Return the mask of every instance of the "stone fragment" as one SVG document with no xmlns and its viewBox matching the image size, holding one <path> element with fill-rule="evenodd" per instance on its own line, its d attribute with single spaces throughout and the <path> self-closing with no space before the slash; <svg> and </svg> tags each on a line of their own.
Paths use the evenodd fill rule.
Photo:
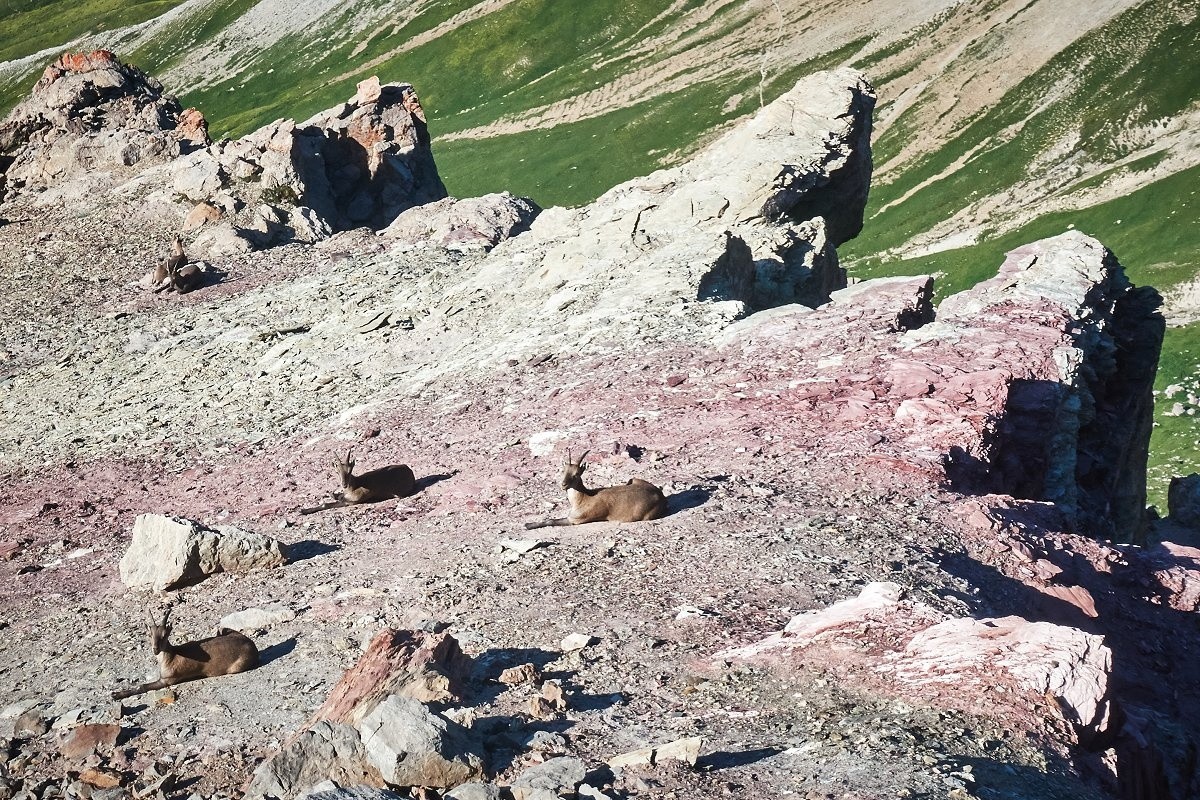
<svg viewBox="0 0 1200 800">
<path fill-rule="evenodd" d="M 402 800 L 404 796 L 387 789 L 364 786 L 352 786 L 342 787 L 332 780 L 325 780 L 297 796 L 296 800 Z"/>
<path fill-rule="evenodd" d="M 213 222 L 220 220 L 223 215 L 222 209 L 206 201 L 202 201 L 195 205 L 185 218 L 182 227 L 182 231 L 191 231 Z"/>
<path fill-rule="evenodd" d="M 547 792 L 553 797 L 565 797 L 574 796 L 576 789 L 584 780 L 587 770 L 583 761 L 577 758 L 564 756 L 551 759 L 525 770 L 515 777 L 509 789 L 515 800 L 531 800 L 536 792 Z"/>
<path fill-rule="evenodd" d="M 623 753 L 608 759 L 607 764 L 614 769 L 628 766 L 647 765 L 653 764 L 654 758 L 654 747 L 645 747 Z"/>
<path fill-rule="evenodd" d="M 100 767 L 91 767 L 89 766 L 80 771 L 78 779 L 93 787 L 104 789 L 110 789 L 119 786 L 121 782 L 121 775 L 113 770 Z"/>
<path fill-rule="evenodd" d="M 9 561 L 14 559 L 21 551 L 21 546 L 19 542 L 13 541 L 0 541 L 0 561 Z"/>
<path fill-rule="evenodd" d="M 473 661 L 461 651 L 456 639 L 449 634 L 386 629 L 375 636 L 358 662 L 344 674 L 315 715 L 313 719 L 354 724 L 388 696 L 394 695 L 426 702 L 455 702 L 461 699 Z"/>
<path fill-rule="evenodd" d="M 568 706 L 565 694 L 560 681 L 556 680 L 546 680 L 542 685 L 541 696 L 549 703 L 551 708 L 558 712 L 566 711 Z"/>
<path fill-rule="evenodd" d="M 135 520 L 131 543 L 120 563 L 121 581 L 131 589 L 169 590 L 198 582 L 208 575 L 220 572 L 247 572 L 257 569 L 279 566 L 286 562 L 283 545 L 271 537 L 226 526 L 217 530 L 207 528 L 192 520 L 153 514 L 141 514 Z"/>
<path fill-rule="evenodd" d="M 500 787 L 482 782 L 471 782 L 455 787 L 444 795 L 449 800 L 501 800 L 503 796 Z"/>
<path fill-rule="evenodd" d="M 114 724 L 83 724 L 70 729 L 61 739 L 59 743 L 59 750 L 67 760 L 79 760 L 97 752 L 108 752 L 112 750 L 121 732 L 121 726 Z"/>
<path fill-rule="evenodd" d="M 482 776 L 482 758 L 471 750 L 466 729 L 431 711 L 420 701 L 392 694 L 363 718 L 357 726 L 371 762 L 388 784 L 404 787 L 450 788 Z"/>
<path fill-rule="evenodd" d="M 607 761 L 610 767 L 614 768 L 639 765 L 650 765 L 669 760 L 683 761 L 692 765 L 696 764 L 703 741 L 702 737 L 691 737 L 657 746 L 642 748 L 615 756 Z"/>
<path fill-rule="evenodd" d="M 560 651 L 567 653 L 581 650 L 599 641 L 591 635 L 579 633 L 573 633 L 564 638 L 560 643 Z"/>
<path fill-rule="evenodd" d="M 378 76 L 371 76 L 357 83 L 357 87 L 356 94 L 352 101 L 359 105 L 377 102 L 380 98 L 381 94 L 381 86 Z"/>
<path fill-rule="evenodd" d="M 19 738 L 27 738 L 41 736 L 50 731 L 54 717 L 50 713 L 49 708 L 43 705 L 35 705 L 23 711 L 17 716 L 13 725 L 13 735 Z"/>
<path fill-rule="evenodd" d="M 499 681 L 504 684 L 511 686 L 527 683 L 535 682 L 540 679 L 540 673 L 532 663 L 528 663 L 517 666 L 508 668 L 502 671 L 499 677 Z"/>
<path fill-rule="evenodd" d="M 267 629 L 277 624 L 295 619 L 296 615 L 291 609 L 279 604 L 275 604 L 268 607 L 247 609 L 229 614 L 222 618 L 218 627 L 244 632 Z"/>
</svg>

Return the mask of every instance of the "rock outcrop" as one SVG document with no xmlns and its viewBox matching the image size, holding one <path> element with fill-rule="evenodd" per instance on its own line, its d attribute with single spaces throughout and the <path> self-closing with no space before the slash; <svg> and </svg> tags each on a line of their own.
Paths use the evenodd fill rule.
<svg viewBox="0 0 1200 800">
<path fill-rule="evenodd" d="M 993 493 L 1054 502 L 1075 527 L 1136 542 L 1144 529 L 1145 471 L 1152 413 L 1152 383 L 1164 328 L 1154 289 L 1132 287 L 1111 252 L 1085 234 L 1070 232 L 1010 252 L 995 278 L 943 300 L 932 323 L 928 277 L 868 281 L 834 294 L 831 303 L 815 310 L 792 307 L 756 315 L 726 332 L 727 346 L 749 351 L 801 347 L 807 355 L 795 369 L 796 395 L 836 421 L 842 437 L 869 435 L 904 443 L 908 459 L 937 458 L 953 487 L 968 493 Z"/>
<path fill-rule="evenodd" d="M 1109 730 L 1112 712 L 1109 686 L 1113 655 L 1101 637 L 1069 627 L 1011 617 L 995 619 L 945 618 L 929 606 L 903 599 L 902 587 L 893 583 L 870 583 L 856 596 L 823 609 L 795 615 L 782 631 L 756 643 L 718 652 L 716 660 L 740 659 L 783 664 L 802 653 L 805 663 L 825 663 L 845 677 L 856 671 L 871 670 L 876 677 L 856 676 L 857 680 L 885 679 L 889 690 L 938 704 L 965 704 L 974 712 L 989 706 L 988 713 L 997 715 L 1000 706 L 1012 706 L 1014 717 L 1022 704 L 1052 698 L 1082 738 L 1093 739 Z M 955 693 L 945 696 L 939 687 L 955 686 Z M 996 686 L 1003 687 L 994 694 L 987 693 Z"/>
<path fill-rule="evenodd" d="M 462 653 L 456 640 L 450 635 L 387 629 L 376 636 L 356 665 L 347 671 L 306 726 L 259 767 L 246 790 L 247 798 L 291 798 L 325 780 L 373 786 L 448 788 L 482 777 L 482 761 L 467 729 L 424 705 L 459 701 L 472 661 Z"/>
<path fill-rule="evenodd" d="M 506 192 L 465 199 L 448 198 L 414 207 L 401 213 L 390 225 L 380 232 L 384 236 L 408 243 L 427 243 L 457 251 L 489 250 L 500 242 L 527 230 L 541 210 L 531 199 L 517 197 Z"/>
<path fill-rule="evenodd" d="M 589 319 L 604 323 L 636 306 L 662 313 L 668 307 L 705 300 L 712 313 L 727 320 L 764 308 L 797 302 L 815 307 L 847 283 L 834 248 L 860 230 L 871 173 L 870 136 L 874 92 L 861 74 L 848 69 L 812 75 L 682 165 L 617 185 L 590 205 L 575 209 L 554 208 L 541 212 L 527 233 L 499 245 L 476 273 L 459 287 L 464 296 L 490 294 L 494 303 L 512 307 L 532 296 L 552 294 L 545 310 L 553 313 L 569 307 L 573 325 L 584 329 Z"/>
<path fill-rule="evenodd" d="M 47 68 L 28 99 L 16 106 L 0 126 L 0 154 L 9 154 L 0 164 L 8 191 L 43 189 L 52 184 L 92 173 L 164 162 L 209 144 L 204 116 L 192 109 L 185 111 L 175 98 L 164 93 L 162 85 L 136 68 L 122 63 L 109 51 L 98 50 L 90 53 L 65 54 Z"/>
</svg>

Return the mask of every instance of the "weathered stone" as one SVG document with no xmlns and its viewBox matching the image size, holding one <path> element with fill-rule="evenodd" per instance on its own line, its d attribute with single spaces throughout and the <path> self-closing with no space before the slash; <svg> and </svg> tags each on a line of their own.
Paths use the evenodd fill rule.
<svg viewBox="0 0 1200 800">
<path fill-rule="evenodd" d="M 100 767 L 87 767 L 79 772 L 79 779 L 90 786 L 105 789 L 110 789 L 119 786 L 121 782 L 121 775 L 113 770 Z"/>
<path fill-rule="evenodd" d="M 466 729 L 431 711 L 418 700 L 392 695 L 378 705 L 360 721 L 358 729 L 371 763 L 389 784 L 402 787 L 450 788 L 482 776 L 482 758 L 470 749 Z"/>
<path fill-rule="evenodd" d="M 499 681 L 504 684 L 512 686 L 536 681 L 540 677 L 540 673 L 532 663 L 527 663 L 517 666 L 508 668 L 502 671 L 499 677 Z"/>
<path fill-rule="evenodd" d="M 206 201 L 197 204 L 185 217 L 182 227 L 182 231 L 190 231 L 219 220 L 223 214 L 222 210 L 216 206 Z"/>
<path fill-rule="evenodd" d="M 455 787 L 444 795 L 449 800 L 500 800 L 503 796 L 500 787 L 490 784 L 479 782 L 471 782 Z"/>
<path fill-rule="evenodd" d="M 120 62 L 110 51 L 98 50 L 89 53 L 65 54 L 47 68 L 28 98 L 16 106 L 0 125 L 0 152 L 15 154 L 6 171 L 9 188 L 42 188 L 74 176 L 86 176 L 100 171 L 169 160 L 207 140 L 202 116 L 193 110 L 185 113 L 175 98 L 163 94 L 162 86 L 136 68 Z"/>
<path fill-rule="evenodd" d="M 332 780 L 325 780 L 297 796 L 296 800 L 402 800 L 403 796 L 386 789 L 363 786 L 354 786 L 342 787 Z"/>
<path fill-rule="evenodd" d="M 721 651 L 713 658 L 718 661 L 786 658 L 788 653 L 804 651 L 808 661 L 814 649 L 837 648 L 839 653 L 851 652 L 870 635 L 872 642 L 886 641 L 891 651 L 881 656 L 844 656 L 841 663 L 870 660 L 874 673 L 891 676 L 894 688 L 954 685 L 965 703 L 983 702 L 977 693 L 1003 679 L 1013 684 L 1009 693 L 986 698 L 988 703 L 1014 702 L 1022 689 L 1026 698 L 1054 697 L 1082 737 L 1089 738 L 1107 731 L 1111 710 L 1108 692 L 1112 656 L 1102 637 L 1048 622 L 1031 622 L 1015 617 L 992 619 L 944 619 L 935 609 L 902 598 L 898 584 L 871 583 L 857 597 L 793 617 L 783 631 L 751 645 Z"/>
<path fill-rule="evenodd" d="M 382 776 L 367 760 L 366 751 L 357 731 L 350 726 L 321 721 L 296 734 L 280 751 L 263 762 L 255 771 L 246 789 L 245 796 L 249 800 L 260 800 L 264 798 L 290 798 L 327 780 L 332 780 L 341 785 L 379 787 L 385 786 Z"/>
<path fill-rule="evenodd" d="M 114 724 L 83 724 L 70 729 L 62 738 L 59 743 L 59 750 L 67 760 L 80 760 L 96 752 L 108 752 L 112 750 L 121 732 L 121 726 Z"/>
<path fill-rule="evenodd" d="M 424 702 L 452 702 L 460 699 L 472 664 L 471 659 L 462 653 L 456 639 L 448 634 L 386 629 L 375 636 L 356 665 L 346 672 L 315 715 L 313 719 L 355 724 L 388 696 L 395 695 Z"/>
<path fill-rule="evenodd" d="M 1168 504 L 1169 518 L 1172 523 L 1195 529 L 1200 529 L 1200 474 L 1193 473 L 1187 476 L 1180 476 L 1172 477 L 1169 485 L 1168 496 Z"/>
<path fill-rule="evenodd" d="M 13 735 L 19 738 L 25 738 L 41 736 L 50 731 L 54 718 L 48 707 L 39 704 L 28 707 L 16 716 L 12 729 Z"/>
<path fill-rule="evenodd" d="M 643 748 L 615 756 L 607 761 L 610 767 L 615 768 L 640 765 L 650 765 L 669 760 L 678 760 L 694 765 L 698 758 L 703 742 L 702 737 L 691 737 L 656 746 Z"/>
<path fill-rule="evenodd" d="M 192 520 L 144 513 L 135 520 L 131 543 L 120 563 L 121 581 L 129 588 L 163 591 L 198 582 L 208 575 L 220 572 L 243 572 L 282 565 L 286 560 L 282 545 L 273 538 L 228 527 L 217 530 L 209 529 Z"/>
<path fill-rule="evenodd" d="M 245 632 L 267 629 L 279 623 L 293 620 L 296 616 L 295 612 L 285 606 L 279 604 L 260 608 L 251 608 L 229 614 L 222 618 L 219 623 L 219 627 Z"/>
<path fill-rule="evenodd" d="M 400 213 L 392 223 L 380 232 L 383 236 L 411 243 L 427 242 L 454 250 L 489 250 L 500 242 L 527 230 L 541 210 L 530 198 L 519 198 L 506 192 L 465 199 L 447 198 L 414 207 Z"/>
<path fill-rule="evenodd" d="M 560 650 L 565 653 L 581 650 L 595 643 L 597 639 L 591 635 L 579 633 L 573 633 L 564 638 L 560 643 Z"/>
<path fill-rule="evenodd" d="M 527 800 L 537 791 L 549 792 L 554 796 L 573 796 L 578 785 L 583 782 L 587 771 L 583 761 L 573 757 L 556 757 L 527 769 L 515 777 L 510 787 L 514 800 Z"/>
</svg>

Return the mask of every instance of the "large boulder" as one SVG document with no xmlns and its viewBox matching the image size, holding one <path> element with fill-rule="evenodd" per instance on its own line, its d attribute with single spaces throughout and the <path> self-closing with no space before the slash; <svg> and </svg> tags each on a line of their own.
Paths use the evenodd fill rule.
<svg viewBox="0 0 1200 800">
<path fill-rule="evenodd" d="M 365 745 L 371 765 L 377 769 L 388 784 L 400 787 L 450 788 L 483 776 L 482 759 L 470 749 L 466 730 L 456 723 L 432 711 L 419 701 L 393 695 L 375 707 L 359 724 L 359 731 Z"/>
<path fill-rule="evenodd" d="M 385 629 L 375 636 L 357 663 L 346 672 L 314 715 L 314 719 L 356 724 L 388 696 L 396 695 L 424 702 L 454 702 L 461 699 L 473 662 L 462 651 L 456 639 L 449 634 L 391 629 Z"/>
<path fill-rule="evenodd" d="M 199 582 L 209 575 L 222 572 L 246 572 L 256 569 L 280 566 L 286 562 L 284 547 L 280 542 L 270 537 L 229 527 L 213 530 L 189 519 L 152 514 L 142 514 L 135 521 L 130 545 L 120 562 L 121 581 L 131 589 L 169 590 Z"/>
<path fill-rule="evenodd" d="M 465 199 L 448 198 L 414 207 L 401 213 L 381 234 L 404 242 L 415 243 L 427 242 L 453 250 L 489 250 L 500 242 L 527 230 L 541 209 L 529 198 L 516 197 L 506 192 Z"/>
<path fill-rule="evenodd" d="M 244 796 L 249 800 L 293 798 L 329 780 L 342 785 L 380 787 L 385 786 L 382 776 L 369 762 L 359 732 L 350 726 L 327 722 L 320 722 L 295 735 L 280 751 L 264 761 L 257 769 L 246 787 Z"/>
<path fill-rule="evenodd" d="M 960 707 L 975 713 L 1024 715 L 1030 704 L 1050 699 L 1086 740 L 1109 732 L 1113 720 L 1110 687 L 1113 655 L 1102 637 L 1071 627 L 1013 617 L 987 619 L 947 618 L 931 607 L 904 598 L 901 586 L 893 583 L 869 583 L 859 595 L 824 608 L 795 615 L 782 631 L 750 644 L 720 651 L 713 659 L 718 662 L 741 660 L 785 665 L 800 657 L 809 665 L 825 662 L 832 670 L 845 676 L 854 673 L 880 680 L 885 691 L 930 702 Z M 941 689 L 953 685 L 955 693 L 947 695 Z"/>
</svg>

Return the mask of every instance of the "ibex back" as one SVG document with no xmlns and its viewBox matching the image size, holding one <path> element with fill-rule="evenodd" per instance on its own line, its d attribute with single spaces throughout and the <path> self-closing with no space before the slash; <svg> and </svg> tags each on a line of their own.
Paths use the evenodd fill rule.
<svg viewBox="0 0 1200 800">
<path fill-rule="evenodd" d="M 158 661 L 160 679 L 131 689 L 114 692 L 111 697 L 119 699 L 193 680 L 243 672 L 255 668 L 259 662 L 259 654 L 254 642 L 240 632 L 221 629 L 216 636 L 172 646 L 168 639 L 171 630 L 168 618 L 170 612 L 165 612 L 161 621 L 156 622 L 152 617 L 147 620 L 151 645 Z"/>
<path fill-rule="evenodd" d="M 300 514 L 309 514 L 326 509 L 403 497 L 413 494 L 416 489 L 415 475 L 407 465 L 399 464 L 372 470 L 357 476 L 352 473 L 355 465 L 352 455 L 349 451 L 345 459 L 335 456 L 334 463 L 343 488 L 338 499 L 320 506 L 300 510 Z"/>
<path fill-rule="evenodd" d="M 637 478 L 631 479 L 627 484 L 609 487 L 589 489 L 582 483 L 582 475 L 586 468 L 583 462 L 588 452 L 584 452 L 577 460 L 572 460 L 569 451 L 563 466 L 562 486 L 566 492 L 571 511 L 567 517 L 526 523 L 526 530 L 550 526 L 575 525 L 601 521 L 630 522 L 653 520 L 666 515 L 668 509 L 666 499 L 660 488 L 644 480 Z"/>
</svg>

